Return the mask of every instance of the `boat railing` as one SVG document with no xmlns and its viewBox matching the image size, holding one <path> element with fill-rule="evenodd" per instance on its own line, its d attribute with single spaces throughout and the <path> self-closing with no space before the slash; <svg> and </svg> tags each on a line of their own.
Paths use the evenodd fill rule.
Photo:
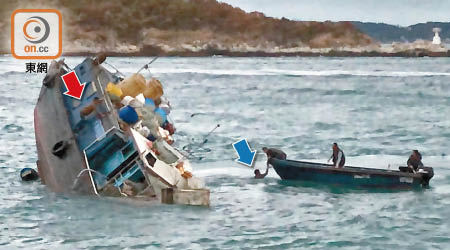
<svg viewBox="0 0 450 250">
<path fill-rule="evenodd" d="M 97 142 L 102 140 L 107 137 L 108 134 L 115 130 L 119 130 L 115 127 L 112 127 L 100 136 L 96 138 L 96 139 L 83 149 L 83 154 L 86 166 L 86 167 L 88 170 L 89 175 L 93 190 L 96 195 L 100 195 L 98 193 L 97 187 L 94 180 L 92 173 L 92 171 L 96 171 L 92 169 L 91 168 L 87 157 L 87 153 L 86 151 L 93 145 Z"/>
<path fill-rule="evenodd" d="M 100 79 L 99 74 L 97 74 L 96 79 L 97 87 L 99 91 L 99 94 L 101 94 L 103 98 L 102 98 L 105 105 L 107 109 L 107 114 L 105 118 L 107 119 L 107 125 L 102 121 L 105 119 L 101 119 L 105 130 L 109 129 L 109 127 L 113 127 L 114 126 L 119 127 L 118 121 L 118 117 L 115 109 L 109 97 L 105 91 L 101 80 Z"/>
<path fill-rule="evenodd" d="M 87 151 L 83 150 L 83 154 L 86 166 L 86 168 L 88 171 L 89 176 L 92 186 L 94 193 L 98 196 L 99 194 L 95 183 L 94 180 L 92 173 L 93 170 L 90 167 L 89 162 L 87 158 L 86 152 Z M 83 169 L 82 171 L 84 171 Z M 81 172 L 80 173 L 81 175 Z"/>
<path fill-rule="evenodd" d="M 98 137 L 93 141 L 85 147 L 83 151 L 85 152 L 85 151 L 97 142 L 102 140 L 110 133 L 115 130 L 119 131 L 116 127 L 112 127 L 106 131 L 100 136 Z"/>
</svg>

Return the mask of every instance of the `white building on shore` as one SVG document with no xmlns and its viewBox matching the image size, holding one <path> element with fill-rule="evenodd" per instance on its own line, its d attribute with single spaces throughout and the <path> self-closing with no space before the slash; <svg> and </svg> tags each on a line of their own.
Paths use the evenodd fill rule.
<svg viewBox="0 0 450 250">
<path fill-rule="evenodd" d="M 441 39 L 439 35 L 439 32 L 442 30 L 439 28 L 433 28 L 433 31 L 435 34 L 432 41 L 432 44 L 437 45 L 441 45 Z"/>
</svg>

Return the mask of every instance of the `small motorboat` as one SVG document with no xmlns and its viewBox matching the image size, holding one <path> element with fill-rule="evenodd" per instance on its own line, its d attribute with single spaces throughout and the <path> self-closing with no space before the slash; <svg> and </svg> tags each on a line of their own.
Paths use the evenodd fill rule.
<svg viewBox="0 0 450 250">
<path fill-rule="evenodd" d="M 341 168 L 336 168 L 329 164 L 325 164 L 302 161 L 272 159 L 271 164 L 274 168 L 277 174 L 284 180 L 293 180 L 319 182 L 321 183 L 342 185 L 360 188 L 400 189 L 407 189 L 428 187 L 430 179 L 434 176 L 433 168 L 429 167 L 425 167 L 414 173 L 407 172 L 408 167 L 399 167 L 400 170 L 382 169 L 355 167 L 345 166 Z"/>
</svg>

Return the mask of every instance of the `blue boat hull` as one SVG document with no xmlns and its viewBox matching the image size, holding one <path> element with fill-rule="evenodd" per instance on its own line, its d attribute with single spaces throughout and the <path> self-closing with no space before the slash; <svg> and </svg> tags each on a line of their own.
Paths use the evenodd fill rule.
<svg viewBox="0 0 450 250">
<path fill-rule="evenodd" d="M 427 173 L 410 173 L 393 170 L 374 169 L 354 167 L 333 168 L 332 165 L 298 161 L 273 159 L 271 162 L 277 174 L 284 180 L 292 180 L 307 181 L 348 186 L 360 188 L 400 189 L 404 189 L 419 188 L 428 186 L 429 182 L 433 175 L 431 167 Z"/>
</svg>

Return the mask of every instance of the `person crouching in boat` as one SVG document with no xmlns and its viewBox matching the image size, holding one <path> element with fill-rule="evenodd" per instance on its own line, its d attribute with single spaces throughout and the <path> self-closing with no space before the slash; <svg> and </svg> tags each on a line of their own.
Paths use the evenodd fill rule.
<svg viewBox="0 0 450 250">
<path fill-rule="evenodd" d="M 331 159 L 333 162 L 333 166 L 336 168 L 342 168 L 345 164 L 345 156 L 343 151 L 339 148 L 337 143 L 333 143 L 332 148 L 333 152 L 331 156 L 328 161 L 328 163 Z"/>
<path fill-rule="evenodd" d="M 262 175 L 258 169 L 254 171 L 255 177 L 257 179 L 262 179 L 268 174 L 269 164 L 271 164 L 271 160 L 275 158 L 276 159 L 286 160 L 287 156 L 284 152 L 278 149 L 272 148 L 263 147 L 262 149 L 266 154 L 268 159 L 267 160 L 266 167 L 267 165 L 266 172 L 263 174 Z"/>
<path fill-rule="evenodd" d="M 273 158 L 277 159 L 286 160 L 287 156 L 284 152 L 280 150 L 275 148 L 271 148 L 263 147 L 262 149 L 266 154 L 268 159 L 267 161 L 267 165 L 268 167 L 270 163 L 271 165 L 271 159 Z"/>
<path fill-rule="evenodd" d="M 407 162 L 407 167 L 411 169 L 411 172 L 416 172 L 418 169 L 423 167 L 424 166 L 421 160 L 422 160 L 422 157 L 419 151 L 417 150 L 413 150 L 412 153 L 409 158 Z"/>
</svg>

